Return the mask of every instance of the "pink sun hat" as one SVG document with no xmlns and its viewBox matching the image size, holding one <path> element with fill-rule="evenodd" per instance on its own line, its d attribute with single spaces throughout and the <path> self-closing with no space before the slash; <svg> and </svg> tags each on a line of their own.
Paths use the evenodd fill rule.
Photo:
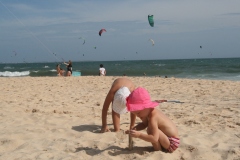
<svg viewBox="0 0 240 160">
<path fill-rule="evenodd" d="M 141 87 L 139 87 L 133 91 L 126 99 L 127 103 L 126 106 L 127 104 L 127 110 L 131 112 L 131 111 L 135 111 L 142 110 L 146 108 L 154 108 L 159 105 L 159 103 L 151 101 L 150 95 L 149 94 L 147 90 Z"/>
</svg>

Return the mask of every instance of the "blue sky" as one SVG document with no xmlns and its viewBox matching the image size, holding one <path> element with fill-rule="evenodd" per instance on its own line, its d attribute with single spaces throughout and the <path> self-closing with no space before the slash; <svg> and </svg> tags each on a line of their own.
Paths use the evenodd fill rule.
<svg viewBox="0 0 240 160">
<path fill-rule="evenodd" d="M 240 57 L 240 0 L 142 0 L 106 0 L 102 1 L 98 0 L 40 0 L 0 0 L 0 63 L 30 62 L 52 62 L 65 60 L 80 61 L 100 61 L 123 60 L 170 59 L 211 58 Z M 148 14 L 154 15 L 154 27 L 150 26 L 147 19 Z M 97 34 L 101 28 L 108 30 L 101 37 Z M 153 39 L 155 43 L 154 47 L 148 39 Z M 83 46 L 83 39 L 78 38 L 85 37 L 85 43 Z"/>
</svg>

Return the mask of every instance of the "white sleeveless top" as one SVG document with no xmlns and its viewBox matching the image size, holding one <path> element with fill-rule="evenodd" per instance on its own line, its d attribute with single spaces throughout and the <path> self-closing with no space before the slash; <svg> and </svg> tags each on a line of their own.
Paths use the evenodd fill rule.
<svg viewBox="0 0 240 160">
<path fill-rule="evenodd" d="M 105 75 L 105 68 L 99 68 L 101 75 Z"/>
</svg>

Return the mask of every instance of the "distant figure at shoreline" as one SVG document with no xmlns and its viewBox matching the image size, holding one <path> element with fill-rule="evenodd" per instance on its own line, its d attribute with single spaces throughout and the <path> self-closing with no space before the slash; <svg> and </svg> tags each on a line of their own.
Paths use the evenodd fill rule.
<svg viewBox="0 0 240 160">
<path fill-rule="evenodd" d="M 60 76 L 64 76 L 65 69 L 64 71 L 61 67 L 60 69 L 60 64 L 58 64 L 57 63 L 56 68 L 58 74 L 56 75 Z"/>
<path fill-rule="evenodd" d="M 66 76 L 71 76 L 72 74 L 72 63 L 70 59 L 68 63 L 63 62 L 65 63 L 63 64 L 65 64 L 67 68 L 67 72 Z"/>
<path fill-rule="evenodd" d="M 103 66 L 103 64 L 100 64 L 99 72 L 99 76 L 105 76 L 106 74 L 106 70 Z"/>
</svg>

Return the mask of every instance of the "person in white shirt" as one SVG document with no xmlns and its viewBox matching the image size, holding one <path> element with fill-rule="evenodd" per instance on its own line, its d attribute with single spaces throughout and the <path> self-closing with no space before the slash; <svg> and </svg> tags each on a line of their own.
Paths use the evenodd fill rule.
<svg viewBox="0 0 240 160">
<path fill-rule="evenodd" d="M 106 70 L 103 66 L 103 64 L 100 64 L 99 72 L 99 76 L 105 76 L 106 74 Z"/>
</svg>

